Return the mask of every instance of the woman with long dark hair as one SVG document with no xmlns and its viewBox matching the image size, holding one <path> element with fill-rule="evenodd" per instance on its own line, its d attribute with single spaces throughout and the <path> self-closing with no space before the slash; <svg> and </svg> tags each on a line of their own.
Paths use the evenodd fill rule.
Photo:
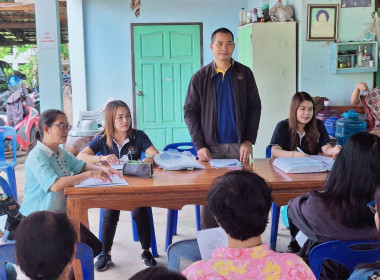
<svg viewBox="0 0 380 280">
<path fill-rule="evenodd" d="M 328 176 L 325 187 L 319 191 L 314 191 L 300 196 L 288 202 L 288 215 L 291 233 L 293 239 L 299 230 L 309 238 L 298 253 L 306 259 L 310 251 L 315 245 L 325 242 L 335 240 L 347 241 L 352 240 L 370 240 L 375 236 L 376 230 L 373 215 L 366 204 L 373 199 L 376 190 L 380 185 L 380 137 L 367 132 L 361 132 L 351 136 L 337 157 L 331 171 Z M 320 279 L 344 279 L 348 277 L 347 272 L 339 266 L 324 263 Z M 297 250 L 293 243 L 292 249 Z"/>
<path fill-rule="evenodd" d="M 115 163 L 119 163 L 119 159 L 124 156 L 127 156 L 129 160 L 139 160 L 142 153 L 149 155 L 142 161 L 153 163 L 153 156 L 158 153 L 157 149 L 154 147 L 149 138 L 143 131 L 132 128 L 132 119 L 130 110 L 127 104 L 119 99 L 108 103 L 105 110 L 105 127 L 103 131 L 93 139 L 89 146 L 82 150 L 77 157 L 87 162 L 94 163 L 100 162 Z M 101 271 L 107 269 L 109 261 L 111 263 L 111 255 L 110 253 L 120 214 L 120 210 L 105 209 L 102 230 L 102 253 L 95 264 L 95 269 Z M 133 217 L 136 223 L 142 249 L 141 257 L 147 267 L 153 266 L 157 263 L 149 250 L 151 238 L 151 229 L 147 207 L 138 207 L 133 212 Z M 98 152 L 102 155 L 97 156 Z"/>
<path fill-rule="evenodd" d="M 270 143 L 271 147 L 271 152 L 273 157 L 304 157 L 308 155 L 317 155 L 321 150 L 323 154 L 331 156 L 335 159 L 341 148 L 339 145 L 332 147 L 330 138 L 323 123 L 315 117 L 315 113 L 314 102 L 311 96 L 305 92 L 298 92 L 292 97 L 289 114 L 289 118 L 282 121 L 277 124 Z M 297 148 L 302 149 L 299 152 Z"/>
</svg>

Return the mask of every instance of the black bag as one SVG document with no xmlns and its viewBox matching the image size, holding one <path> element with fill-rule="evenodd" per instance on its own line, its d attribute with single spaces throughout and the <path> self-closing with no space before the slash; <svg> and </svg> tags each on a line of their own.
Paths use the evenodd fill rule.
<svg viewBox="0 0 380 280">
<path fill-rule="evenodd" d="M 152 177 L 153 173 L 153 167 L 151 163 L 147 163 L 138 161 L 129 161 L 124 163 L 123 168 L 123 175 L 129 176 L 144 177 Z"/>
<path fill-rule="evenodd" d="M 8 215 L 6 224 L 5 228 L 10 234 L 8 238 L 9 239 L 13 240 L 15 235 L 16 230 L 19 224 L 24 217 L 19 211 L 20 207 L 20 205 L 16 202 L 12 196 L 10 196 L 5 199 L 3 199 L 3 195 L 0 195 L 0 216 L 4 215 Z"/>
</svg>

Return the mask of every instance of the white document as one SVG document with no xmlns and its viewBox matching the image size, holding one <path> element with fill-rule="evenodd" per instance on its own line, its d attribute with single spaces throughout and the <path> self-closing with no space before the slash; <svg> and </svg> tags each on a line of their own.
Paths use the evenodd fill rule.
<svg viewBox="0 0 380 280">
<path fill-rule="evenodd" d="M 304 173 L 323 172 L 329 170 L 330 170 L 326 164 L 328 161 L 323 160 L 319 159 L 313 159 L 310 155 L 310 157 L 289 158 L 283 157 L 285 158 L 278 158 L 273 161 L 273 166 L 277 167 L 277 168 L 286 173 Z"/>
<path fill-rule="evenodd" d="M 210 165 L 213 167 L 219 168 L 228 167 L 238 167 L 242 166 L 242 163 L 235 159 L 214 159 L 210 160 Z"/>
<path fill-rule="evenodd" d="M 320 162 L 326 167 L 328 171 L 330 171 L 335 161 L 335 160 L 329 157 L 316 155 L 311 155 L 310 158 L 314 160 L 316 160 Z"/>
<path fill-rule="evenodd" d="M 216 228 L 215 228 L 203 230 L 197 232 L 197 238 L 199 249 L 201 254 L 202 260 L 207 260 L 211 259 L 212 255 L 212 254 L 215 250 L 216 249 L 222 247 L 226 247 L 228 246 L 228 242 L 227 235 L 224 230 L 220 227 Z"/>
<path fill-rule="evenodd" d="M 7 220 L 8 215 L 4 215 L 0 216 L 0 237 L 3 236 Z"/>
<path fill-rule="evenodd" d="M 113 182 L 105 182 L 100 179 L 98 179 L 90 178 L 84 181 L 77 185 L 74 186 L 76 187 L 95 187 L 114 186 L 127 186 L 129 185 L 125 179 L 124 178 L 120 178 L 118 175 L 114 174 L 110 177 L 112 181 Z"/>
<path fill-rule="evenodd" d="M 114 169 L 120 170 L 124 169 L 123 168 L 124 163 L 129 161 L 128 157 L 129 156 L 125 155 L 123 156 L 119 159 L 120 163 L 118 164 L 114 164 L 110 163 L 109 166 Z"/>
<path fill-rule="evenodd" d="M 296 238 L 295 236 L 296 240 L 300 247 L 304 247 L 303 246 L 307 240 L 308 238 L 303 232 L 299 231 L 296 236 Z"/>
</svg>

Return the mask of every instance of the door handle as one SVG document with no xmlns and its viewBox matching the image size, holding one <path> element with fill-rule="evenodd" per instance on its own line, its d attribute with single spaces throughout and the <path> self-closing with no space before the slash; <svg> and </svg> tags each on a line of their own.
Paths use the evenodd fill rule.
<svg viewBox="0 0 380 280">
<path fill-rule="evenodd" d="M 143 95 L 142 91 L 138 91 L 137 94 L 138 96 L 142 96 Z"/>
</svg>

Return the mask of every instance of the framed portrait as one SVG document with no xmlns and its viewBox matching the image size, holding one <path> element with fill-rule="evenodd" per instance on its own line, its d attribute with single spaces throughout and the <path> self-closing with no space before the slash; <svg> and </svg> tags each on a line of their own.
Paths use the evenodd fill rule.
<svg viewBox="0 0 380 280">
<path fill-rule="evenodd" d="M 336 40 L 337 38 L 338 9 L 338 5 L 313 4 L 308 4 L 307 39 L 309 41 L 321 41 Z"/>
</svg>

